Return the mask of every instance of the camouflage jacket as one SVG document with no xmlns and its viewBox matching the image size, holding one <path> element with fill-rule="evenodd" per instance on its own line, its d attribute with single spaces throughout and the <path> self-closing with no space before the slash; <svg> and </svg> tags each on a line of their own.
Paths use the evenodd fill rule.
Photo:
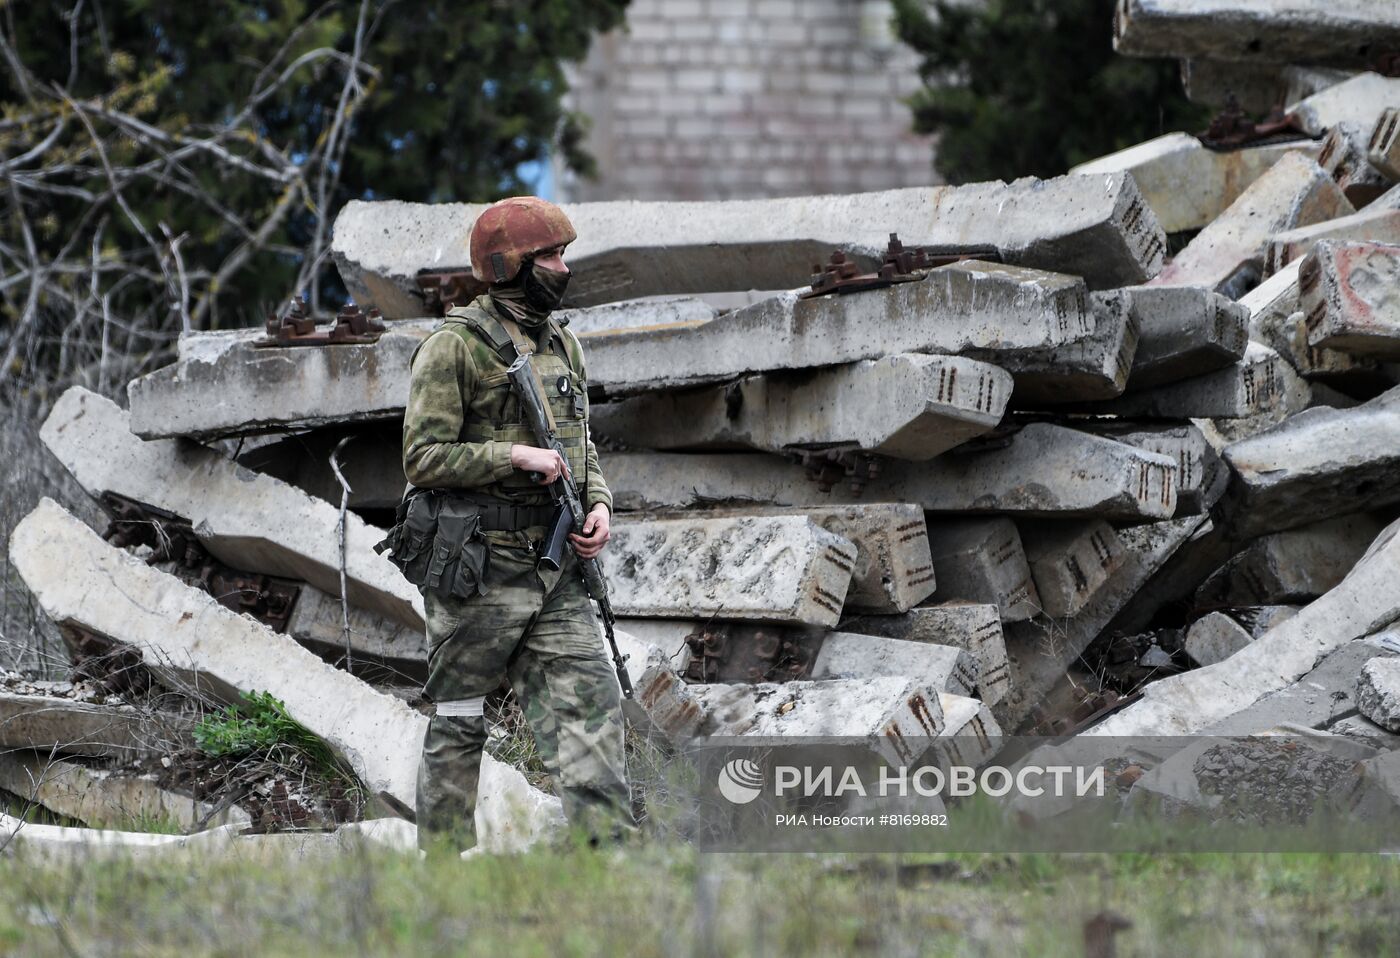
<svg viewBox="0 0 1400 958">
<path fill-rule="evenodd" d="M 536 446 L 506 375 L 507 364 L 482 330 L 499 329 L 499 316 L 489 295 L 482 295 L 468 306 L 450 309 L 442 325 L 423 342 L 411 361 L 410 391 L 403 433 L 403 468 L 409 483 L 422 488 L 460 488 L 522 504 L 544 504 L 550 502 L 548 492 L 510 464 L 510 446 L 515 442 Z M 534 364 L 546 389 L 585 509 L 591 510 L 599 501 L 612 507 L 612 497 L 599 467 L 596 449 L 587 432 L 587 379 L 581 346 L 576 335 L 552 321 L 523 331 L 537 342 Z"/>
</svg>

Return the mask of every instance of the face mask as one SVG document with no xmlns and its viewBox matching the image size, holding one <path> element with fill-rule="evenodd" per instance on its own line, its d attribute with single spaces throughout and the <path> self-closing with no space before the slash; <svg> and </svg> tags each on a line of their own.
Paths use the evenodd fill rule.
<svg viewBox="0 0 1400 958">
<path fill-rule="evenodd" d="M 550 313 L 561 306 L 572 273 L 545 268 L 532 261 L 524 272 L 521 285 L 524 296 L 524 303 L 530 310 L 541 313 Z"/>
</svg>

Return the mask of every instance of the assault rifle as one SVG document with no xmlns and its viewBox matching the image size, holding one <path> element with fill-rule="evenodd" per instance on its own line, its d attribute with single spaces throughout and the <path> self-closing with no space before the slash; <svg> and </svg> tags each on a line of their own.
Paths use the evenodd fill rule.
<svg viewBox="0 0 1400 958">
<path fill-rule="evenodd" d="M 521 402 L 522 407 L 540 448 L 553 450 L 564 459 L 565 451 L 559 438 L 553 416 L 528 353 L 523 353 L 508 367 L 507 374 Z M 575 529 L 582 529 L 585 519 L 585 512 L 573 479 L 561 472 L 560 477 L 548 486 L 557 510 L 542 549 L 541 564 L 556 571 L 562 564 L 564 547 L 569 544 L 567 535 Z M 625 658 L 618 649 L 614 628 L 616 617 L 609 600 L 607 584 L 597 559 L 577 558 L 586 591 L 598 606 L 623 697 L 633 698 L 633 689 L 625 665 Z"/>
</svg>

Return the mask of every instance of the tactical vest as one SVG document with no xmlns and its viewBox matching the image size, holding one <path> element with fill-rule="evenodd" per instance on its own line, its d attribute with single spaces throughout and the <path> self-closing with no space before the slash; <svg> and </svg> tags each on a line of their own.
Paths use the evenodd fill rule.
<svg viewBox="0 0 1400 958">
<path fill-rule="evenodd" d="M 459 336 L 469 348 L 478 375 L 474 395 L 464 397 L 464 420 L 458 441 L 538 445 L 534 432 L 525 419 L 519 401 L 507 376 L 507 368 L 517 355 L 515 345 L 502 323 L 483 303 L 484 296 L 467 306 L 454 308 L 448 311 L 441 329 Z M 553 318 L 547 320 L 547 331 L 531 360 L 548 398 L 574 481 L 582 494 L 587 488 L 587 383 L 576 371 L 582 367 L 581 351 Z M 548 492 L 517 469 L 510 477 L 474 491 L 515 502 L 549 502 Z"/>
</svg>

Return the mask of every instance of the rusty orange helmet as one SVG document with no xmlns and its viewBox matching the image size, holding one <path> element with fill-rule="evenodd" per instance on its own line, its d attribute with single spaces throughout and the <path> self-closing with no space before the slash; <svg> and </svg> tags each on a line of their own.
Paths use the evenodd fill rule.
<svg viewBox="0 0 1400 958">
<path fill-rule="evenodd" d="M 536 196 L 504 198 L 483 211 L 471 228 L 469 246 L 471 264 L 475 277 L 487 283 L 505 283 L 515 278 L 524 260 L 537 252 L 568 244 L 576 238 L 576 231 L 560 207 Z"/>
</svg>

